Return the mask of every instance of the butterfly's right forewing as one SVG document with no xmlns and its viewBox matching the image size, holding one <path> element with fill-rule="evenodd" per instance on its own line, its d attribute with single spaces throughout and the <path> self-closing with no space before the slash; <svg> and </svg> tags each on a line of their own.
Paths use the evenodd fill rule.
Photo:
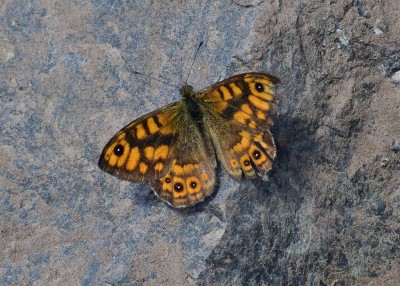
<svg viewBox="0 0 400 286">
<path fill-rule="evenodd" d="M 101 169 L 106 172 L 121 179 L 133 182 L 140 182 L 150 180 L 158 177 L 167 171 L 160 167 L 159 163 L 167 164 L 166 160 L 177 137 L 176 122 L 179 111 L 179 103 L 173 103 L 137 119 L 132 122 L 119 131 L 108 143 L 104 148 L 99 160 L 98 164 Z"/>
</svg>

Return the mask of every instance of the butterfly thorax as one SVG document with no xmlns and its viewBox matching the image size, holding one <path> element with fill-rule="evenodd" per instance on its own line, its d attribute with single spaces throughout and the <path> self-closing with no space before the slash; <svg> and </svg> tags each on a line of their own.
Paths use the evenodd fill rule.
<svg viewBox="0 0 400 286">
<path fill-rule="evenodd" d="M 182 100 L 181 100 L 183 108 L 185 108 L 188 114 L 196 121 L 202 120 L 201 119 L 201 114 L 200 110 L 199 101 L 196 97 L 196 93 L 193 88 L 192 86 L 188 85 L 183 85 L 180 90 L 180 94 L 182 95 Z"/>
</svg>

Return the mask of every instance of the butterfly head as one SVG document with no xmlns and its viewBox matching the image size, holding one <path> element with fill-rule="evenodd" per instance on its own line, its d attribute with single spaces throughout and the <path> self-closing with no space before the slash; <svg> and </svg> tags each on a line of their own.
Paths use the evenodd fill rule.
<svg viewBox="0 0 400 286">
<path fill-rule="evenodd" d="M 181 94 L 183 98 L 193 97 L 193 96 L 195 93 L 193 87 L 190 85 L 185 84 L 185 85 L 180 88 L 180 94 Z"/>
</svg>

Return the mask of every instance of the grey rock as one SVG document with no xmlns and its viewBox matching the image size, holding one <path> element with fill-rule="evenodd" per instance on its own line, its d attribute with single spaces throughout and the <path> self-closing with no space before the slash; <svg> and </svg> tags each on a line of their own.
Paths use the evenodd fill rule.
<svg viewBox="0 0 400 286">
<path fill-rule="evenodd" d="M 400 142 L 398 141 L 393 141 L 391 145 L 391 148 L 394 152 L 395 151 L 399 152 L 400 150 Z"/>
<path fill-rule="evenodd" d="M 400 163 L 396 145 L 400 131 L 400 90 L 396 80 L 400 65 L 399 1 L 296 1 L 292 2 L 272 1 L 46 1 L 6 0 L 0 4 L 0 118 L 0 285 L 318 285 L 399 285 Z M 123 182 L 97 169 L 98 158 L 104 145 L 123 126 L 139 116 L 179 99 L 178 87 L 185 82 L 196 48 L 202 40 L 203 46 L 194 63 L 189 82 L 198 90 L 226 77 L 246 71 L 264 71 L 280 77 L 283 83 L 277 87 L 278 102 L 272 131 L 276 139 L 278 155 L 268 180 L 234 180 L 220 167 L 218 171 L 219 183 L 215 195 L 193 208 L 176 210 L 159 200 L 148 185 Z M 135 71 L 167 81 L 171 85 L 139 75 Z"/>
</svg>

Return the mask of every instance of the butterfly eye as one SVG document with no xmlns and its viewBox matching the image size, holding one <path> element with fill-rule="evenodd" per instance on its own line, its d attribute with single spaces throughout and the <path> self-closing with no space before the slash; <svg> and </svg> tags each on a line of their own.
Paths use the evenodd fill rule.
<svg viewBox="0 0 400 286">
<path fill-rule="evenodd" d="M 115 146 L 114 150 L 114 154 L 117 156 L 119 156 L 123 155 L 124 151 L 124 147 L 122 145 L 118 144 L 119 145 Z"/>
<path fill-rule="evenodd" d="M 183 185 L 180 183 L 176 183 L 174 186 L 175 191 L 178 192 L 179 192 L 183 191 Z"/>
<path fill-rule="evenodd" d="M 256 82 L 255 87 L 258 92 L 263 92 L 264 90 L 264 86 L 262 84 L 258 83 L 257 84 Z"/>
</svg>

